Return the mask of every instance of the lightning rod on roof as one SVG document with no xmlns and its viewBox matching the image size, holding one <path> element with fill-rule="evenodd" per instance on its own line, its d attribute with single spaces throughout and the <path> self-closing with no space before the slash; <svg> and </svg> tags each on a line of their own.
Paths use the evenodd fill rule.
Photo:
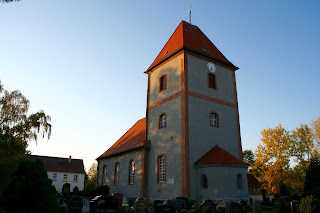
<svg viewBox="0 0 320 213">
<path fill-rule="evenodd" d="M 191 3 L 190 3 L 189 16 L 189 22 L 191 25 Z"/>
</svg>

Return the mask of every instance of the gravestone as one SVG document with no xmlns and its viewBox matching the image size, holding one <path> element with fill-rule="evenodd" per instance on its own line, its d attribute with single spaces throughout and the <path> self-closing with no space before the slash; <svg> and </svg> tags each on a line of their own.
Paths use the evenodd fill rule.
<svg viewBox="0 0 320 213">
<path fill-rule="evenodd" d="M 299 208 L 299 204 L 297 200 L 293 200 L 291 203 L 291 205 L 292 213 L 299 213 L 300 212 Z"/>
<path fill-rule="evenodd" d="M 206 206 L 205 208 L 204 206 L 203 213 L 217 213 L 216 206 Z"/>
<path fill-rule="evenodd" d="M 291 213 L 291 198 L 287 196 L 284 196 L 280 198 L 280 213 Z"/>
<path fill-rule="evenodd" d="M 176 213 L 176 210 L 174 206 L 166 204 L 162 204 L 162 205 L 155 206 L 155 213 Z"/>
<path fill-rule="evenodd" d="M 240 213 L 242 212 L 241 205 L 238 203 L 232 202 L 228 204 L 226 209 L 226 213 Z"/>
<path fill-rule="evenodd" d="M 173 200 L 173 205 L 176 209 L 179 213 L 180 212 L 184 209 L 186 209 L 186 201 L 182 199 L 177 199 Z"/>
<path fill-rule="evenodd" d="M 129 198 L 128 201 L 129 207 L 135 206 L 134 205 L 134 201 L 135 203 L 136 198 Z"/>
<path fill-rule="evenodd" d="M 139 200 L 141 201 L 136 201 L 134 205 L 134 213 L 148 213 L 148 202 L 144 200 Z"/>
<path fill-rule="evenodd" d="M 161 200 L 155 200 L 154 203 L 154 207 L 160 205 L 164 204 L 163 203 L 163 201 Z"/>
<path fill-rule="evenodd" d="M 82 199 L 80 197 L 76 196 L 75 196 L 71 198 L 69 204 L 69 213 L 82 213 L 83 205 Z"/>
<path fill-rule="evenodd" d="M 144 201 L 146 199 L 142 197 L 138 197 L 137 199 L 136 197 L 136 201 Z"/>
<path fill-rule="evenodd" d="M 257 200 L 253 202 L 253 213 L 261 213 L 262 211 L 262 209 L 261 202 Z"/>
<path fill-rule="evenodd" d="M 116 197 L 118 200 L 118 212 L 121 213 L 122 211 L 123 198 L 123 194 L 121 193 L 112 193 L 112 196 Z"/>
<path fill-rule="evenodd" d="M 117 213 L 118 211 L 118 203 L 119 203 L 117 198 L 112 196 L 97 196 L 97 197 L 90 201 L 90 213 Z"/>
<path fill-rule="evenodd" d="M 212 200 L 206 200 L 202 201 L 202 203 L 200 205 L 200 207 L 213 206 L 215 206 Z"/>
<path fill-rule="evenodd" d="M 245 213 L 247 213 L 247 201 L 245 200 L 241 200 L 237 202 L 240 204 L 242 211 L 240 212 Z"/>
<path fill-rule="evenodd" d="M 185 204 L 186 203 L 188 202 L 188 198 L 186 197 L 176 197 L 177 200 L 185 200 Z"/>
</svg>

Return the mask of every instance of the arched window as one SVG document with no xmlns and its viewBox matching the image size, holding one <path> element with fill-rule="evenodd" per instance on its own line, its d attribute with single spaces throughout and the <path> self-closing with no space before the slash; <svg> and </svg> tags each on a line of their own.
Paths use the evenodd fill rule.
<svg viewBox="0 0 320 213">
<path fill-rule="evenodd" d="M 119 185 L 119 176 L 120 164 L 117 162 L 115 165 L 114 181 L 114 185 Z"/>
<path fill-rule="evenodd" d="M 165 183 L 166 181 L 166 158 L 165 154 L 160 154 L 158 157 L 157 161 L 158 163 L 158 183 Z"/>
<path fill-rule="evenodd" d="M 206 175 L 204 174 L 202 175 L 201 176 L 201 188 L 208 188 L 208 180 Z"/>
<path fill-rule="evenodd" d="M 105 164 L 103 167 L 103 174 L 102 181 L 102 185 L 106 185 L 107 181 L 107 167 Z"/>
<path fill-rule="evenodd" d="M 219 127 L 219 115 L 215 112 L 210 112 L 210 126 L 217 127 Z"/>
<path fill-rule="evenodd" d="M 236 181 L 237 183 L 237 189 L 239 190 L 243 190 L 243 178 L 241 174 L 238 174 L 237 177 Z"/>
<path fill-rule="evenodd" d="M 135 172 L 135 161 L 133 160 L 132 159 L 129 163 L 129 184 L 132 185 L 134 184 Z"/>
<path fill-rule="evenodd" d="M 162 128 L 166 127 L 166 115 L 167 114 L 163 113 L 159 116 L 159 129 Z"/>
</svg>

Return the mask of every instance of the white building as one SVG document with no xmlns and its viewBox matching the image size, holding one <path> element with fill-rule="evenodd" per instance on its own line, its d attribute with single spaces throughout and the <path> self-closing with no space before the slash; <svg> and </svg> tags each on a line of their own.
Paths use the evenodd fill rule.
<svg viewBox="0 0 320 213">
<path fill-rule="evenodd" d="M 82 159 L 72 159 L 71 156 L 68 158 L 64 158 L 44 156 L 30 155 L 25 155 L 24 160 L 34 161 L 38 158 L 42 160 L 46 169 L 48 174 L 48 178 L 52 180 L 52 183 L 55 187 L 57 192 L 59 193 L 66 192 L 64 193 L 72 192 L 76 186 L 80 191 L 84 189 L 85 173 Z"/>
</svg>

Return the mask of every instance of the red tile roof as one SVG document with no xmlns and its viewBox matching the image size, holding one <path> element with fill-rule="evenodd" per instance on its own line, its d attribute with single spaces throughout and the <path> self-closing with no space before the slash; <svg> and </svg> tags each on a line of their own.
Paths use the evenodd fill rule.
<svg viewBox="0 0 320 213">
<path fill-rule="evenodd" d="M 68 158 L 51 157 L 47 156 L 29 155 L 25 155 L 23 158 L 23 160 L 35 161 L 38 158 L 42 160 L 47 171 L 58 172 L 80 173 L 85 173 L 84 169 L 83 160 L 81 159 L 71 159 L 71 163 L 69 163 Z"/>
<path fill-rule="evenodd" d="M 251 174 L 247 174 L 247 176 L 248 186 L 252 188 L 257 188 L 261 186 L 261 183 Z"/>
<path fill-rule="evenodd" d="M 195 165 L 206 164 L 245 164 L 242 160 L 232 155 L 217 145 L 215 147 L 208 152 L 197 161 L 196 161 Z"/>
<path fill-rule="evenodd" d="M 179 50 L 184 49 L 190 50 L 209 57 L 221 62 L 234 68 L 239 69 L 230 62 L 226 58 L 217 48 L 206 36 L 197 26 L 188 23 L 184 21 L 182 21 L 171 36 L 157 57 L 147 70 L 148 71 L 150 70 L 159 63 L 164 60 L 168 58 Z M 206 51 L 204 53 L 203 49 Z"/>
<path fill-rule="evenodd" d="M 138 121 L 116 142 L 105 152 L 99 157 L 96 159 L 100 159 L 125 152 L 139 148 L 143 147 L 146 143 L 146 118 L 143 118 Z"/>
</svg>

